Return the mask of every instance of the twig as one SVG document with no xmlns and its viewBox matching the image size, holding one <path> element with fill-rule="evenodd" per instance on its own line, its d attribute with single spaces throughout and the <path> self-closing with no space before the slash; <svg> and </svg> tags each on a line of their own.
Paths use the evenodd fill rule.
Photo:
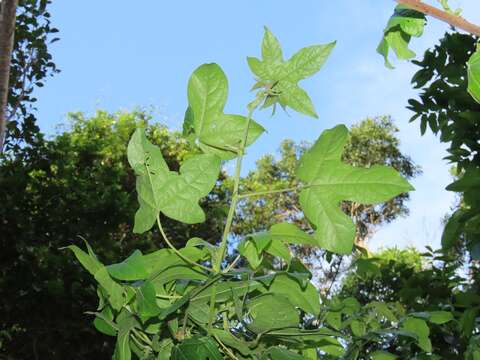
<svg viewBox="0 0 480 360">
<path fill-rule="evenodd" d="M 468 21 L 461 16 L 455 15 L 439 9 L 433 6 L 426 4 L 420 0 L 394 0 L 398 3 L 406 6 L 412 9 L 447 23 L 454 27 L 458 28 L 477 36 L 480 36 L 480 27 Z"/>
</svg>

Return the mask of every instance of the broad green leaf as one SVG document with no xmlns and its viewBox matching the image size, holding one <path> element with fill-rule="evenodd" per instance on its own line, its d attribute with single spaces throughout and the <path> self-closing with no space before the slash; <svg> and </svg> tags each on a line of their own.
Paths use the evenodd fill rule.
<svg viewBox="0 0 480 360">
<path fill-rule="evenodd" d="M 264 287 L 260 282 L 254 280 L 250 281 L 226 281 L 218 282 L 216 286 L 216 302 L 225 302 L 229 300 L 233 297 L 243 297 L 247 293 L 255 291 Z M 210 300 L 210 287 L 204 290 L 199 292 L 193 297 L 192 296 L 192 301 L 197 302 L 206 302 Z"/>
<path fill-rule="evenodd" d="M 293 305 L 298 307 L 307 313 L 315 315 L 318 315 L 320 311 L 320 302 L 318 293 L 314 286 L 309 282 L 304 289 L 299 283 L 299 282 L 286 274 L 278 274 L 273 280 L 269 288 L 269 292 L 282 295 L 287 297 Z"/>
<path fill-rule="evenodd" d="M 384 351 L 375 351 L 370 355 L 372 360 L 394 360 L 398 358 L 397 356 L 388 352 Z"/>
<path fill-rule="evenodd" d="M 350 323 L 350 327 L 354 336 L 360 337 L 364 335 L 366 331 L 366 326 L 364 322 L 358 320 L 354 320 Z"/>
<path fill-rule="evenodd" d="M 277 294 L 272 294 L 268 293 L 257 297 L 253 299 L 247 304 L 249 316 L 250 316 L 252 320 L 248 325 L 249 329 L 257 333 L 262 333 L 276 329 L 280 329 L 292 327 L 297 327 L 300 321 L 298 312 L 290 302 L 287 297 Z"/>
<path fill-rule="evenodd" d="M 431 311 L 433 312 L 429 312 L 429 321 L 436 324 L 442 324 L 446 323 L 450 321 L 454 318 L 451 312 L 445 311 Z"/>
<path fill-rule="evenodd" d="M 99 262 L 89 245 L 87 244 L 89 253 L 88 254 L 75 245 L 68 246 L 67 248 L 71 250 L 82 265 L 96 280 L 105 292 L 108 297 L 108 301 L 115 310 L 119 310 L 123 306 L 124 300 L 122 286 L 115 282 L 110 276 L 105 266 Z"/>
<path fill-rule="evenodd" d="M 305 188 L 300 192 L 300 203 L 306 216 L 316 229 L 314 236 L 317 246 L 336 253 L 349 254 L 352 250 L 355 234 L 355 227 L 351 219 L 340 208 L 341 201 L 352 201 L 365 204 L 377 204 L 388 200 L 402 193 L 413 189 L 409 183 L 404 179 L 393 168 L 382 166 L 374 166 L 370 168 L 359 168 L 348 165 L 341 161 L 342 152 L 348 138 L 348 131 L 345 126 L 341 125 L 334 128 L 324 131 L 312 148 L 303 155 L 296 172 L 298 178 L 305 184 Z"/>
<path fill-rule="evenodd" d="M 143 254 L 139 250 L 135 250 L 127 259 L 120 263 L 107 266 L 107 270 L 112 277 L 118 280 L 131 281 L 142 280 L 148 277 L 148 274 L 145 267 L 143 259 Z"/>
<path fill-rule="evenodd" d="M 106 306 L 101 312 L 97 314 L 93 322 L 96 329 L 102 333 L 111 336 L 117 336 L 117 330 L 116 326 L 113 322 L 114 317 L 110 306 Z"/>
<path fill-rule="evenodd" d="M 238 250 L 241 255 L 246 258 L 252 269 L 257 269 L 260 265 L 263 259 L 261 252 L 263 251 L 258 249 L 254 241 L 248 238 L 241 242 L 238 246 Z"/>
<path fill-rule="evenodd" d="M 270 233 L 274 240 L 279 240 L 284 241 L 290 244 L 315 245 L 316 243 L 314 238 L 298 228 L 296 225 L 288 223 L 281 223 L 273 225 L 270 229 Z"/>
<path fill-rule="evenodd" d="M 252 57 L 247 58 L 248 65 L 257 78 L 257 82 L 253 89 L 263 88 L 267 96 L 262 108 L 275 107 L 278 102 L 283 108 L 289 107 L 298 112 L 317 118 L 317 115 L 312 102 L 308 95 L 298 84 L 299 81 L 307 78 L 318 72 L 326 61 L 335 45 L 335 42 L 324 45 L 316 45 L 303 48 L 296 53 L 288 60 L 284 61 L 280 44 L 276 38 L 266 27 L 262 45 L 262 60 Z"/>
<path fill-rule="evenodd" d="M 468 91 L 475 100 L 480 104 L 480 45 L 476 51 L 469 60 L 467 64 L 468 68 Z"/>
<path fill-rule="evenodd" d="M 341 312 L 336 312 L 331 311 L 327 312 L 325 319 L 328 324 L 336 330 L 340 330 L 342 326 L 342 316 Z"/>
<path fill-rule="evenodd" d="M 136 294 L 136 298 L 139 316 L 146 318 L 156 316 L 160 313 L 161 309 L 158 306 L 156 302 L 156 293 L 154 285 L 150 281 L 146 281 L 141 287 L 137 289 Z"/>
<path fill-rule="evenodd" d="M 426 20 L 425 15 L 402 5 L 398 5 L 395 9 L 394 13 L 390 19 L 384 31 L 383 37 L 376 51 L 383 56 L 385 60 L 385 65 L 389 68 L 393 68 L 393 67 L 388 59 L 389 55 L 389 49 L 391 48 L 395 53 L 399 59 L 409 59 L 414 57 L 415 53 L 408 48 L 408 45 L 412 36 L 416 37 L 420 37 L 423 33 Z"/>
<path fill-rule="evenodd" d="M 277 347 L 276 347 L 268 349 L 261 358 L 261 360 L 306 360 L 306 358 L 297 353 L 288 350 L 283 348 Z"/>
<path fill-rule="evenodd" d="M 287 265 L 290 265 L 290 263 L 292 259 L 292 255 L 289 248 L 288 247 L 283 241 L 277 240 L 272 240 L 267 246 L 265 249 L 265 252 L 271 255 L 282 259 L 286 261 Z"/>
<path fill-rule="evenodd" d="M 212 335 L 219 338 L 221 342 L 231 348 L 235 349 L 243 355 L 246 356 L 252 354 L 252 350 L 249 348 L 248 343 L 238 338 L 228 331 L 219 329 L 212 329 Z"/>
<path fill-rule="evenodd" d="M 172 339 L 167 338 L 157 343 L 154 339 L 153 345 L 154 349 L 158 354 L 156 360 L 170 360 L 171 356 L 171 354 L 174 344 Z"/>
<path fill-rule="evenodd" d="M 170 249 L 162 249 L 156 251 L 149 254 L 145 254 L 143 257 L 146 269 L 149 275 L 160 272 L 172 266 L 179 265 L 190 265 L 183 259 L 176 254 Z M 186 247 L 178 250 L 184 256 L 193 261 L 197 262 L 205 260 L 206 256 L 208 253 L 206 249 L 200 249 L 196 247 L 190 247 Z"/>
<path fill-rule="evenodd" d="M 262 44 L 262 56 L 265 62 L 270 64 L 279 63 L 283 63 L 283 56 L 281 46 L 278 40 L 272 32 L 265 26 L 265 32 Z"/>
<path fill-rule="evenodd" d="M 173 348 L 171 356 L 171 360 L 222 360 L 224 359 L 218 349 L 216 342 L 212 338 L 208 337 L 196 337 L 198 336 L 185 340 Z"/>
<path fill-rule="evenodd" d="M 196 323 L 207 324 L 209 320 L 209 307 L 207 303 L 208 302 L 190 301 L 187 311 L 189 317 L 191 317 Z"/>
<path fill-rule="evenodd" d="M 429 336 L 430 331 L 427 324 L 424 320 L 410 317 L 405 320 L 402 325 L 402 330 L 407 331 L 413 333 L 417 336 L 417 342 L 420 348 L 427 352 L 432 352 L 432 346 L 430 341 Z"/>
<path fill-rule="evenodd" d="M 205 221 L 205 214 L 198 204 L 199 200 L 207 195 L 216 183 L 220 169 L 220 159 L 216 156 L 207 154 L 194 156 L 188 159 L 181 165 L 179 173 L 169 171 L 159 150 L 147 140 L 142 129 L 137 129 L 129 142 L 129 160 L 137 175 L 137 182 L 136 186 L 140 207 L 135 216 L 135 223 L 134 232 L 141 233 L 149 230 L 160 212 L 173 219 L 190 224 L 199 223 Z"/>
<path fill-rule="evenodd" d="M 119 316 L 119 321 L 118 325 L 119 329 L 113 359 L 116 360 L 131 360 L 132 356 L 131 354 L 130 341 L 130 333 L 133 328 L 138 324 L 134 317 L 130 314 L 123 312 Z"/>
<path fill-rule="evenodd" d="M 195 70 L 189 79 L 188 88 L 189 111 L 187 109 L 186 120 L 190 125 L 196 139 L 204 152 L 214 154 L 222 159 L 226 160 L 234 158 L 238 155 L 248 122 L 246 117 L 238 115 L 223 114 L 223 110 L 227 100 L 228 92 L 228 81 L 222 69 L 216 63 L 202 65 Z M 264 131 L 263 127 L 251 119 L 248 131 L 246 145 L 252 144 Z"/>
</svg>

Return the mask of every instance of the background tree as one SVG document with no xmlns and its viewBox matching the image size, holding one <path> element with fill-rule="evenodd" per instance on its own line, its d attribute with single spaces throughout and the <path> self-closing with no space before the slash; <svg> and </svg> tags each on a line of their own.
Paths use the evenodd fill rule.
<svg viewBox="0 0 480 360">
<path fill-rule="evenodd" d="M 353 297 L 363 306 L 376 302 L 395 304 L 404 308 L 407 313 L 414 313 L 420 318 L 429 312 L 435 313 L 444 320 L 430 326 L 430 338 L 435 354 L 441 356 L 441 359 L 468 359 L 468 347 L 473 343 L 478 332 L 478 325 L 475 320 L 477 310 L 471 311 L 478 305 L 480 300 L 476 294 L 478 289 L 478 279 L 472 279 L 463 269 L 465 264 L 455 255 L 446 255 L 439 251 L 433 251 L 430 247 L 423 255 L 414 248 L 401 250 L 393 248 L 383 250 L 369 258 L 358 258 L 343 280 L 340 290 L 336 295 L 339 299 Z M 386 336 L 381 343 L 371 343 L 365 351 L 371 351 L 381 349 L 406 357 L 412 357 L 417 350 Z"/>
<path fill-rule="evenodd" d="M 110 114 L 100 111 L 90 118 L 78 113 L 70 115 L 71 125 L 51 140 L 47 140 L 30 149 L 22 148 L 12 157 L 0 162 L 0 219 L 0 264 L 0 287 L 2 291 L 0 337 L 3 343 L 0 352 L 10 359 L 38 358 L 43 359 L 108 359 L 112 352 L 111 344 L 97 335 L 88 319 L 82 314 L 84 309 L 97 307 L 92 302 L 95 296 L 88 278 L 71 257 L 58 249 L 71 243 L 82 244 L 80 236 L 95 245 L 101 260 L 112 263 L 129 254 L 135 247 L 147 252 L 162 246 L 157 232 L 142 236 L 132 234 L 134 216 L 137 206 L 134 177 L 126 160 L 126 147 L 130 136 L 136 127 L 149 122 L 151 116 L 141 111 Z M 216 242 L 220 237 L 224 192 L 219 187 L 201 203 L 208 215 L 208 221 L 193 227 L 162 218 L 176 246 L 181 246 L 191 237 L 200 235 L 207 241 Z M 161 147 L 164 158 L 172 169 L 178 169 L 180 160 L 188 156 L 192 149 L 178 134 L 158 125 L 151 125 L 146 128 L 150 139 Z"/>
<path fill-rule="evenodd" d="M 419 99 L 410 99 L 408 108 L 414 112 L 411 121 L 419 121 L 422 135 L 429 129 L 435 134 L 439 135 L 440 141 L 449 144 L 447 159 L 451 162 L 457 171 L 458 180 L 448 186 L 447 190 L 458 192 L 462 198 L 461 205 L 453 214 L 447 223 L 441 243 L 446 250 L 453 247 L 468 249 L 474 261 L 480 259 L 480 200 L 479 195 L 480 191 L 480 106 L 468 92 L 467 62 L 475 50 L 478 39 L 474 36 L 457 33 L 447 33 L 434 48 L 426 51 L 423 60 L 413 62 L 421 68 L 412 78 L 412 82 L 415 88 L 420 89 Z"/>
<path fill-rule="evenodd" d="M 6 76 L 9 84 L 5 99 L 6 103 L 2 124 L 0 133 L 2 138 L 1 145 L 5 139 L 5 148 L 6 152 L 18 150 L 19 146 L 33 145 L 43 139 L 36 123 L 35 106 L 36 99 L 33 93 L 35 88 L 44 86 L 45 79 L 59 71 L 53 61 L 49 46 L 60 39 L 54 35 L 59 31 L 51 23 L 51 16 L 48 10 L 51 0 L 19 0 L 16 9 L 15 34 L 11 56 L 1 50 L 0 54 L 8 60 L 9 74 L 2 71 Z M 14 2 L 9 0 L 1 2 L 6 4 Z M 6 69 L 6 62 L 0 69 Z"/>
</svg>

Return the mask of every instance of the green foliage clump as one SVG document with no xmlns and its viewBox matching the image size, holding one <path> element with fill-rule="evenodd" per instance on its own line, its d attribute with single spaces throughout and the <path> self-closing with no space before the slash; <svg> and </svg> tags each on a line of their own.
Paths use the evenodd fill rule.
<svg viewBox="0 0 480 360">
<path fill-rule="evenodd" d="M 140 111 L 111 114 L 99 111 L 89 118 L 80 113 L 71 114 L 69 126 L 52 139 L 31 148 L 23 148 L 0 163 L 0 197 L 2 204 L 0 211 L 0 257 L 2 265 L 0 272 L 0 287 L 5 290 L 0 304 L 2 341 L 1 354 L 7 354 L 13 359 L 29 358 L 35 353 L 39 358 L 62 359 L 106 358 L 113 347 L 105 338 L 98 337 L 92 329 L 90 320 L 82 315 L 84 309 L 95 309 L 94 292 L 89 280 L 74 261 L 58 249 L 64 245 L 80 241 L 79 236 L 86 237 L 104 261 L 113 262 L 131 253 L 136 248 L 147 253 L 163 246 L 158 233 L 154 231 L 140 236 L 132 233 L 132 220 L 136 210 L 135 177 L 127 161 L 127 141 L 137 127 L 145 126 L 149 139 L 159 147 L 169 168 L 178 170 L 182 161 L 192 149 L 180 134 L 158 125 L 147 125 L 152 120 L 147 113 Z M 189 238 L 201 234 L 206 241 L 215 242 L 221 235 L 226 194 L 221 188 L 217 187 L 200 203 L 208 215 L 206 222 L 192 226 L 164 219 L 169 234 L 175 234 L 175 246 L 183 246 Z"/>
<path fill-rule="evenodd" d="M 137 250 L 122 262 L 106 266 L 97 257 L 87 242 L 87 252 L 74 245 L 68 246 L 83 266 L 97 281 L 98 308 L 90 314 L 95 316 L 94 324 L 101 333 L 116 337 L 114 359 L 187 359 L 196 360 L 219 359 L 316 359 L 318 353 L 336 359 L 360 351 L 363 347 L 361 338 L 377 339 L 380 331 L 416 344 L 427 353 L 431 351 L 426 322 L 398 311 L 402 318 L 392 317 L 384 321 L 391 311 L 373 304 L 376 314 L 375 323 L 365 328 L 365 334 L 343 334 L 342 316 L 351 317 L 360 307 L 359 302 L 344 300 L 340 305 L 332 304 L 324 318 L 318 293 L 310 280 L 312 275 L 300 261 L 292 257 L 289 248 L 290 244 L 306 244 L 338 253 L 352 253 L 355 236 L 355 224 L 342 211 L 341 202 L 346 200 L 369 204 L 381 203 L 413 188 L 394 168 L 376 165 L 366 168 L 352 166 L 341 161 L 349 130 L 343 125 L 324 131 L 313 146 L 302 155 L 295 173 L 298 183 L 295 189 L 279 189 L 271 192 L 299 191 L 299 201 L 314 233 L 306 233 L 291 223 L 275 224 L 264 234 L 242 234 L 242 240 L 238 245 L 239 256 L 227 264 L 226 255 L 232 226 L 239 199 L 258 195 L 240 192 L 240 175 L 243 155 L 247 146 L 255 141 L 263 130 L 251 117 L 257 108 L 278 103 L 315 116 L 308 101 L 298 101 L 299 88 L 295 88 L 296 82 L 318 72 L 333 45 L 312 46 L 301 50 L 285 63 L 281 61 L 279 43 L 266 28 L 262 48 L 264 60 L 256 62 L 266 73 L 253 72 L 258 76 L 256 97 L 247 107 L 247 117 L 223 114 L 223 110 L 227 97 L 227 79 L 218 64 L 205 64 L 196 69 L 190 78 L 188 88 L 189 105 L 184 125 L 184 134 L 190 143 L 197 146 L 183 161 L 178 171 L 169 167 L 160 150 L 145 137 L 143 129 L 138 129 L 131 138 L 128 147 L 128 160 L 136 175 L 136 187 L 140 207 L 135 216 L 135 230 L 142 234 L 156 223 L 167 248 L 144 254 Z M 220 244 L 212 244 L 198 237 L 192 237 L 183 248 L 177 249 L 165 230 L 161 216 L 189 224 L 201 223 L 205 217 L 197 202 L 213 189 L 222 160 L 236 159 L 230 206 Z M 245 266 L 237 266 L 241 257 Z M 421 323 L 421 328 L 411 325 Z"/>
</svg>

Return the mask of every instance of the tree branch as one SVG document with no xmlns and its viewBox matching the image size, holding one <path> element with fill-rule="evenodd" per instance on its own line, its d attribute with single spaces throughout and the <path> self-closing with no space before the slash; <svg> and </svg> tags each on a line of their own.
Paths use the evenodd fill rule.
<svg viewBox="0 0 480 360">
<path fill-rule="evenodd" d="M 412 9 L 447 23 L 454 27 L 461 29 L 472 34 L 480 37 L 480 26 L 478 26 L 465 20 L 463 17 L 455 15 L 439 9 L 433 6 L 426 4 L 420 0 L 395 0 L 398 4 L 404 5 Z"/>
<path fill-rule="evenodd" d="M 9 87 L 10 65 L 14 41 L 16 15 L 16 11 L 18 0 L 2 0 L 0 3 L 0 153 L 2 153 L 6 130 L 7 122 L 6 115 Z"/>
</svg>

